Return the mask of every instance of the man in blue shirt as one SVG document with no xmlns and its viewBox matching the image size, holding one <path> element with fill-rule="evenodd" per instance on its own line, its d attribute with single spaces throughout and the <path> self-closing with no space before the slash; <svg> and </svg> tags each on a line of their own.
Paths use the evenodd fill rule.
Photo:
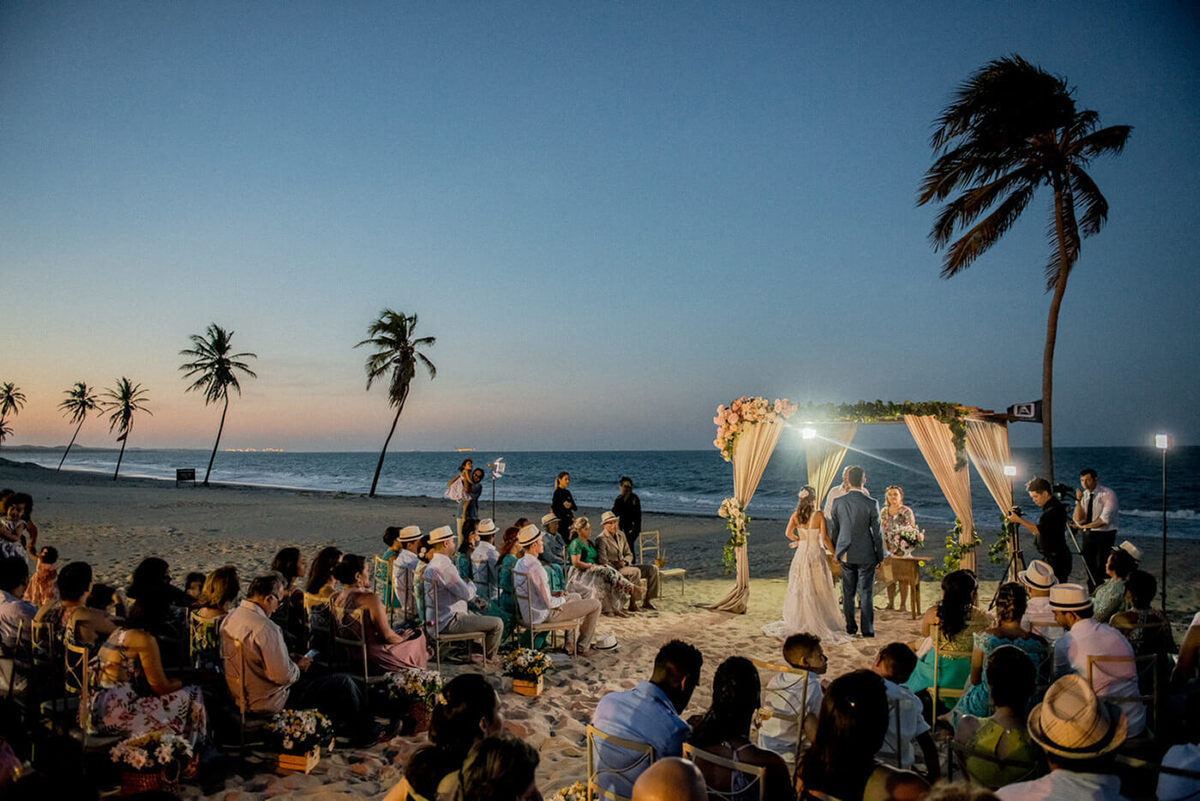
<svg viewBox="0 0 1200 801">
<path fill-rule="evenodd" d="M 691 645 L 679 640 L 672 640 L 663 646 L 657 654 L 651 679 L 640 683 L 631 690 L 609 693 L 599 700 L 591 724 L 602 733 L 626 740 L 647 744 L 653 748 L 655 759 L 682 755 L 682 746 L 692 730 L 679 716 L 687 705 L 698 683 L 703 660 L 701 652 Z M 643 756 L 596 738 L 594 742 L 596 783 L 603 789 L 625 797 L 631 797 L 633 783 L 651 762 Z"/>
</svg>

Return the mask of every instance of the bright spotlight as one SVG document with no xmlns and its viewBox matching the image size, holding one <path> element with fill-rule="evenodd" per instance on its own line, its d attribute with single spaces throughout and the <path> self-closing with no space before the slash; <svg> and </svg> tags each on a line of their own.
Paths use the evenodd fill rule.
<svg viewBox="0 0 1200 801">
<path fill-rule="evenodd" d="M 818 435 L 815 429 L 811 427 L 804 427 L 801 431 L 801 435 L 803 439 L 808 440 L 815 438 Z"/>
<path fill-rule="evenodd" d="M 1017 475 L 1017 468 L 1013 465 L 1005 465 L 1003 469 L 1004 475 L 1009 477 L 1013 477 Z"/>
<path fill-rule="evenodd" d="M 1155 434 L 1155 447 L 1161 450 L 1167 450 L 1169 447 L 1169 436 L 1166 434 Z"/>
</svg>

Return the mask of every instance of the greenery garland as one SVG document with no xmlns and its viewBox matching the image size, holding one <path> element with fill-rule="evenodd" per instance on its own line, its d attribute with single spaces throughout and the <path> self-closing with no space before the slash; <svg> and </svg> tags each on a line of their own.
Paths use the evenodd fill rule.
<svg viewBox="0 0 1200 801">
<path fill-rule="evenodd" d="M 799 417 L 812 422 L 838 422 L 875 423 L 900 421 L 904 415 L 933 417 L 950 428 L 955 449 L 955 470 L 962 470 L 966 465 L 966 427 L 965 420 L 969 410 L 956 403 L 939 401 L 905 402 L 898 403 L 889 401 L 858 401 L 853 404 L 809 403 L 798 410 Z"/>
<path fill-rule="evenodd" d="M 961 520 L 956 517 L 950 533 L 945 539 L 946 553 L 943 559 L 943 568 L 939 568 L 930 564 L 927 569 L 932 578 L 939 580 L 947 574 L 960 568 L 963 557 L 970 553 L 982 543 L 981 539 L 975 535 L 970 543 L 961 543 L 961 537 L 963 526 Z"/>
</svg>

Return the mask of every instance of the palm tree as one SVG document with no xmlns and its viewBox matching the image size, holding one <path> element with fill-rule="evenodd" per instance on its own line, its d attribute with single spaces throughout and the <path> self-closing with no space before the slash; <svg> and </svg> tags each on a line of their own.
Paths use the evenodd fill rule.
<svg viewBox="0 0 1200 801">
<path fill-rule="evenodd" d="M 229 402 L 229 388 L 235 389 L 240 397 L 241 389 L 237 375 L 238 371 L 252 378 L 258 377 L 241 358 L 257 358 L 255 353 L 230 353 L 233 331 L 226 331 L 214 322 L 208 326 L 205 335 L 190 335 L 194 348 L 180 351 L 180 355 L 194 357 L 195 361 L 182 364 L 179 369 L 185 371 L 184 378 L 199 375 L 186 391 L 204 390 L 206 405 L 223 401 L 223 408 L 217 436 L 203 482 L 204 487 L 209 485 L 209 478 L 223 429 Z"/>
<path fill-rule="evenodd" d="M 436 374 L 436 367 L 418 348 L 435 345 L 435 337 L 411 338 L 418 321 L 417 315 L 405 315 L 386 308 L 368 329 L 369 338 L 357 343 L 356 347 L 371 345 L 377 349 L 366 359 L 367 385 L 368 391 L 376 379 L 389 374 L 388 402 L 397 410 L 376 467 L 369 495 L 374 497 L 386 452 L 402 411 L 419 363 L 424 365 L 432 381 Z"/>
<path fill-rule="evenodd" d="M 5 426 L 5 419 L 11 413 L 13 417 L 17 416 L 27 400 L 25 396 L 12 382 L 0 383 L 0 447 L 4 438 L 12 435 L 12 426 Z"/>
<path fill-rule="evenodd" d="M 1053 483 L 1052 422 L 1053 361 L 1059 313 L 1070 272 L 1080 253 L 1081 238 L 1098 233 L 1107 219 L 1108 203 L 1084 168 L 1098 155 L 1121 153 L 1130 135 L 1130 126 L 1100 127 L 1097 112 L 1077 109 L 1071 88 L 1063 78 L 1054 76 L 1016 56 L 990 61 L 960 86 L 952 102 L 942 112 L 930 142 L 937 158 L 922 180 L 918 204 L 944 200 L 954 191 L 962 192 L 939 211 L 930 235 L 936 251 L 946 247 L 958 228 L 960 235 L 945 251 L 941 274 L 944 279 L 960 273 L 997 242 L 1015 222 L 1040 187 L 1050 186 L 1053 196 L 1048 236 L 1052 254 L 1045 269 L 1046 291 L 1052 292 L 1043 357 L 1043 460 L 1046 477 Z"/>
<path fill-rule="evenodd" d="M 84 382 L 80 381 L 75 383 L 72 389 L 65 391 L 66 399 L 60 403 L 58 407 L 63 413 L 68 415 L 70 422 L 77 424 L 73 437 L 64 453 L 57 469 L 60 470 L 89 412 L 100 409 L 100 402 L 93 389 Z"/>
<path fill-rule="evenodd" d="M 113 389 L 106 389 L 103 394 L 103 410 L 109 414 L 110 432 L 115 430 L 119 432 L 118 439 L 122 444 L 113 480 L 117 479 L 128 437 L 132 429 L 135 413 L 140 412 L 152 414 L 145 405 L 147 391 L 141 388 L 141 383 L 133 384 L 127 377 L 121 377 Z"/>
</svg>

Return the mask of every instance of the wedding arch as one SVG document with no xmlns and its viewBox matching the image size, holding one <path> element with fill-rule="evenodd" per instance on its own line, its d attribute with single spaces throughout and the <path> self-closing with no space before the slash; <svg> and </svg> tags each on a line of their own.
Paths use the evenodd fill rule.
<svg viewBox="0 0 1200 801">
<path fill-rule="evenodd" d="M 733 468 L 733 496 L 723 500 L 719 511 L 730 533 L 725 546 L 726 561 L 735 563 L 735 587 L 710 609 L 745 614 L 749 595 L 749 567 L 747 547 L 747 508 L 784 429 L 798 425 L 820 436 L 805 436 L 807 483 L 814 487 L 822 501 L 834 484 L 846 452 L 860 424 L 901 423 L 905 424 L 960 524 L 959 544 L 965 547 L 962 566 L 975 569 L 975 550 L 970 547 L 976 540 L 970 494 L 970 476 L 966 463 L 972 463 L 1002 513 L 1007 513 L 1013 502 L 1011 482 L 1004 469 L 1010 462 L 1006 415 L 954 403 L 861 401 L 854 404 L 809 404 L 802 408 L 785 399 L 772 400 L 744 395 L 727 406 L 719 405 L 714 421 L 718 430 L 714 444 Z M 788 423 L 793 418 L 804 422 Z"/>
</svg>

